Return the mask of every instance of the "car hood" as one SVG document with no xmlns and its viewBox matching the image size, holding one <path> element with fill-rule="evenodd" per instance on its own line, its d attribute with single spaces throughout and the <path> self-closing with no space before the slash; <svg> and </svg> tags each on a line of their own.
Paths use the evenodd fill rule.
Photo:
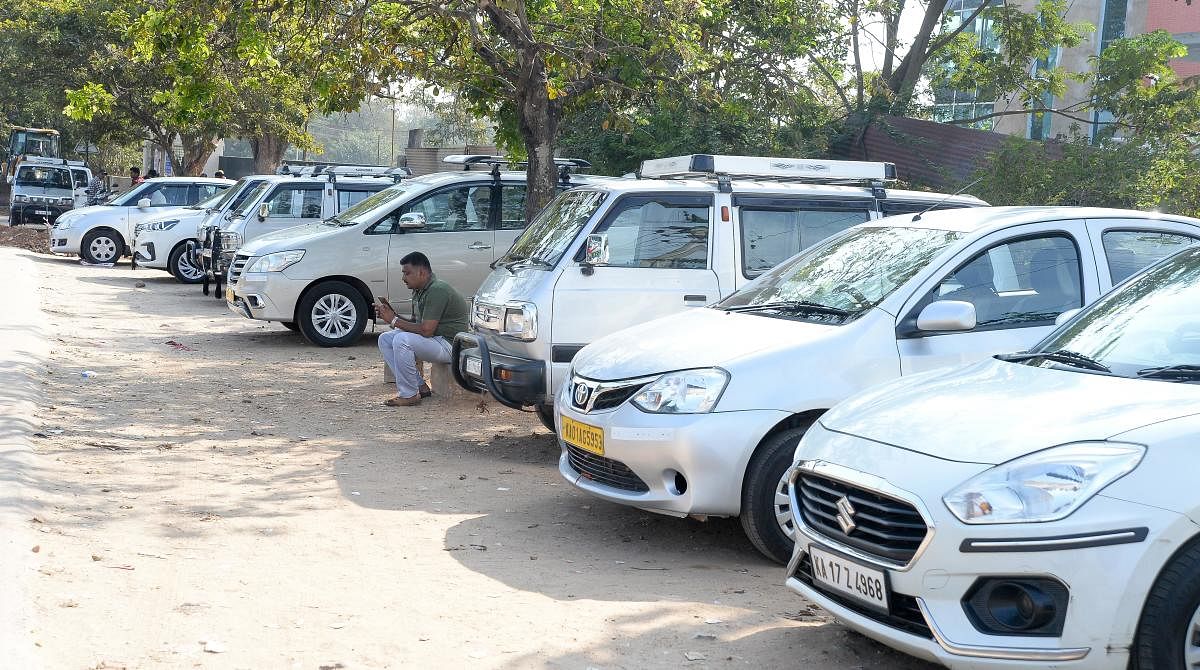
<svg viewBox="0 0 1200 670">
<path fill-rule="evenodd" d="M 183 208 L 173 208 L 163 213 L 159 214 L 143 219 L 141 223 L 151 223 L 172 220 L 179 220 L 179 226 L 194 226 L 206 216 L 206 210 L 185 207 Z"/>
<path fill-rule="evenodd" d="M 574 369 L 579 375 L 600 380 L 624 379 L 677 370 L 711 367 L 727 367 L 737 360 L 759 352 L 784 346 L 790 349 L 835 335 L 842 327 L 704 308 L 695 308 L 684 312 L 664 317 L 611 334 L 584 347 L 573 360 Z"/>
<path fill-rule="evenodd" d="M 81 208 L 72 209 L 60 216 L 55 225 L 61 227 L 65 224 L 70 223 L 83 222 L 87 225 L 93 225 L 97 222 L 107 223 L 112 222 L 124 222 L 127 216 L 126 207 L 107 205 L 94 205 Z"/>
<path fill-rule="evenodd" d="M 485 279 L 479 290 L 475 294 L 476 301 L 497 305 L 502 305 L 511 301 L 527 301 L 532 299 L 536 290 L 547 281 L 554 281 L 555 277 L 554 271 L 530 267 L 518 268 L 511 272 L 502 267 L 497 267 Z"/>
<path fill-rule="evenodd" d="M 326 225 L 319 223 L 310 223 L 271 232 L 253 239 L 240 247 L 239 252 L 256 256 L 281 251 L 296 249 L 303 249 L 308 244 L 348 230 L 355 229 L 356 227 L 339 227 Z"/>
<path fill-rule="evenodd" d="M 1038 367 L 989 359 L 976 364 L 905 377 L 850 398 L 820 418 L 826 428 L 951 461 L 997 464 L 1046 448 L 1071 442 L 1107 439 L 1136 428 L 1196 413 L 1200 405 L 1200 386 Z"/>
</svg>

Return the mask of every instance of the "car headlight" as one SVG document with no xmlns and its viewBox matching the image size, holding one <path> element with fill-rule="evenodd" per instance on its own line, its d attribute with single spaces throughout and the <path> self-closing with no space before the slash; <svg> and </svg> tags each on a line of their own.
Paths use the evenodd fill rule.
<svg viewBox="0 0 1200 670">
<path fill-rule="evenodd" d="M 689 414 L 710 412 L 718 401 L 729 380 L 727 371 L 715 368 L 669 372 L 648 385 L 633 397 L 632 402 L 635 406 L 644 411 L 654 413 Z"/>
<path fill-rule="evenodd" d="M 29 202 L 28 196 L 21 194 L 15 194 L 12 198 L 13 202 L 22 203 Z"/>
<path fill-rule="evenodd" d="M 58 218 L 55 224 L 55 228 L 62 230 L 69 229 L 72 225 L 77 217 L 65 214 Z"/>
<path fill-rule="evenodd" d="M 74 199 L 69 197 L 63 197 L 58 200 L 58 204 L 63 205 L 70 205 L 74 203 Z"/>
<path fill-rule="evenodd" d="M 505 307 L 502 330 L 500 334 L 506 336 L 522 340 L 529 341 L 536 339 L 537 332 L 537 317 L 536 306 L 531 303 L 517 303 Z"/>
<path fill-rule="evenodd" d="M 246 272 L 279 272 L 293 265 L 301 260 L 304 254 L 304 250 L 293 250 L 267 254 L 256 259 L 247 266 Z"/>
<path fill-rule="evenodd" d="M 958 519 L 968 524 L 1026 523 L 1053 521 L 1067 517 L 1106 486 L 1133 470 L 1144 456 L 1145 447 L 1134 444 L 1106 442 L 1083 442 L 1054 447 L 998 465 L 970 479 L 945 495 L 942 501 Z"/>
</svg>

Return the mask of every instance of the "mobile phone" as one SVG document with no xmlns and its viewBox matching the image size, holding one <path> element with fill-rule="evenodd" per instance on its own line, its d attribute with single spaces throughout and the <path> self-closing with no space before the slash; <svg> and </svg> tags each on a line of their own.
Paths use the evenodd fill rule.
<svg viewBox="0 0 1200 670">
<path fill-rule="evenodd" d="M 394 313 L 395 310 L 390 303 L 386 297 L 380 296 L 378 299 L 380 303 L 392 310 Z"/>
</svg>

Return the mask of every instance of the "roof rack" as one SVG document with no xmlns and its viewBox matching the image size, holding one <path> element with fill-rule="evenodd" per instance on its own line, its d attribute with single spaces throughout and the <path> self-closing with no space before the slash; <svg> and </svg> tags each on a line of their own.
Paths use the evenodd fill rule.
<svg viewBox="0 0 1200 670">
<path fill-rule="evenodd" d="M 279 175 L 302 176 L 328 176 L 332 182 L 338 177 L 387 177 L 398 183 L 402 178 L 412 176 L 411 170 L 406 167 L 392 167 L 373 165 L 347 164 L 332 164 L 294 165 L 285 163 L 275 171 Z"/>
<path fill-rule="evenodd" d="M 25 155 L 21 162 L 30 164 L 43 166 L 66 167 L 70 165 L 67 159 L 32 155 Z"/>
<path fill-rule="evenodd" d="M 514 167 L 527 166 L 529 160 L 513 160 L 503 156 L 485 155 L 456 154 L 443 157 L 442 162 L 463 165 L 463 170 L 469 170 L 472 165 L 492 165 L 491 175 L 498 179 L 501 164 Z M 554 157 L 553 162 L 559 169 L 559 177 L 563 184 L 570 184 L 570 169 L 586 169 L 592 166 L 590 162 L 583 159 Z"/>
<path fill-rule="evenodd" d="M 849 161 L 697 154 L 642 161 L 639 177 L 664 179 L 693 177 L 710 178 L 735 178 L 824 183 L 856 183 L 892 180 L 897 179 L 895 164 L 888 162 Z"/>
</svg>

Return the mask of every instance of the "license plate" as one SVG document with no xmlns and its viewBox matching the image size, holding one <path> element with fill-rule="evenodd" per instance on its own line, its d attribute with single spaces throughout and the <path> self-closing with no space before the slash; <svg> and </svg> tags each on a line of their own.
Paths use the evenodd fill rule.
<svg viewBox="0 0 1200 670">
<path fill-rule="evenodd" d="M 33 210 L 33 213 L 39 215 L 50 215 L 52 212 L 48 210 Z"/>
<path fill-rule="evenodd" d="M 561 417 L 562 425 L 562 430 L 561 434 L 564 441 L 571 445 L 598 455 L 604 456 L 603 429 L 573 420 L 567 417 Z"/>
<path fill-rule="evenodd" d="M 235 295 L 233 289 L 229 287 L 226 287 L 225 292 L 225 297 L 228 302 L 235 302 Z"/>
<path fill-rule="evenodd" d="M 823 550 L 815 546 L 810 546 L 809 551 L 814 581 L 827 590 L 831 590 L 879 610 L 888 611 L 887 578 L 883 571 L 869 567 L 858 562 Z"/>
<path fill-rule="evenodd" d="M 465 364 L 465 370 L 467 374 L 482 378 L 482 362 L 481 358 L 471 357 L 467 357 Z"/>
</svg>

